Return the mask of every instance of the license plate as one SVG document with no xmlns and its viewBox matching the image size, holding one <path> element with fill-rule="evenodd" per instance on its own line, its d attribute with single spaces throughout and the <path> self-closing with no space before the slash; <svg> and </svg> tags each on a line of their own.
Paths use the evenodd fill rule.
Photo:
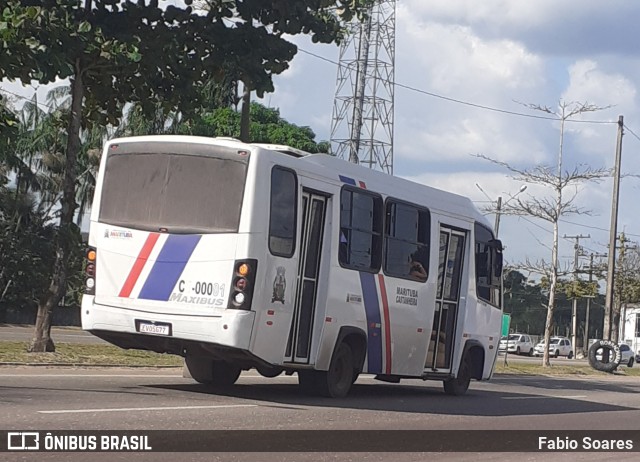
<svg viewBox="0 0 640 462">
<path fill-rule="evenodd" d="M 171 324 L 144 322 L 138 322 L 138 331 L 142 333 L 167 336 L 171 335 Z"/>
</svg>

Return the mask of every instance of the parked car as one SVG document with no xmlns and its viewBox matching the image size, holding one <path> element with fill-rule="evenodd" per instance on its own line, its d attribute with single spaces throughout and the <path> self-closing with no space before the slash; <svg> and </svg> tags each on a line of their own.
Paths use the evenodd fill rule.
<svg viewBox="0 0 640 462">
<path fill-rule="evenodd" d="M 625 343 L 620 343 L 619 345 L 621 358 L 620 363 L 621 365 L 629 367 L 633 367 L 634 362 L 637 362 L 637 357 L 635 358 L 632 350 L 630 346 Z M 602 361 L 602 354 L 596 354 L 596 358 L 598 361 Z M 597 352 L 600 353 L 601 350 Z"/>
<path fill-rule="evenodd" d="M 499 343 L 499 351 L 517 354 L 523 354 L 532 356 L 534 351 L 532 339 L 529 335 L 523 334 L 509 334 L 511 335 L 502 337 Z"/>
<path fill-rule="evenodd" d="M 570 340 L 565 337 L 551 337 L 549 343 L 549 355 L 554 357 L 565 356 L 569 359 L 573 358 L 573 352 Z M 534 352 L 535 356 L 542 356 L 544 353 L 545 345 L 544 340 L 535 346 Z"/>
</svg>

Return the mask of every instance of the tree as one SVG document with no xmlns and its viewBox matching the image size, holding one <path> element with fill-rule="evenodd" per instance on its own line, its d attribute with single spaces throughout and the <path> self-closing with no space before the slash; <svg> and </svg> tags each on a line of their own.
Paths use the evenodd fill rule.
<svg viewBox="0 0 640 462">
<path fill-rule="evenodd" d="M 275 0 L 267 7 L 262 0 L 204 0 L 208 6 L 206 14 L 194 13 L 188 0 L 185 6 L 168 5 L 160 9 L 157 0 L 122 1 L 118 0 L 5 0 L 0 25 L 0 78 L 19 79 L 26 84 L 35 79 L 45 84 L 58 79 L 70 79 L 70 109 L 66 123 L 66 136 L 58 229 L 54 240 L 56 255 L 50 284 L 39 305 L 34 336 L 29 351 L 55 351 L 50 335 L 52 313 L 66 291 L 69 257 L 75 245 L 76 227 L 73 222 L 76 206 L 77 161 L 81 148 L 81 127 L 116 125 L 125 102 L 139 102 L 146 113 L 152 113 L 156 102 L 161 102 L 166 110 L 175 109 L 186 114 L 200 101 L 195 88 L 212 78 L 220 80 L 225 76 L 235 81 L 241 80 L 247 87 L 260 95 L 273 90 L 272 75 L 283 72 L 298 49 L 285 39 L 285 35 L 310 34 L 314 42 L 339 42 L 343 29 L 339 20 L 349 19 L 370 0 L 307 0 L 301 1 Z"/>
<path fill-rule="evenodd" d="M 286 145 L 312 153 L 327 152 L 328 144 L 315 141 L 315 134 L 311 128 L 298 126 L 281 118 L 278 109 L 268 108 L 258 103 L 251 103 L 249 134 L 248 142 Z M 221 108 L 212 112 L 204 114 L 199 121 L 194 124 L 193 135 L 240 137 L 242 115 L 230 108 Z"/>
<path fill-rule="evenodd" d="M 561 100 L 557 112 L 546 106 L 534 105 L 527 105 L 532 109 L 556 116 L 560 124 L 559 148 L 556 167 L 542 164 L 529 169 L 516 167 L 504 162 L 498 161 L 483 155 L 477 156 L 511 171 L 511 177 L 520 182 L 539 185 L 550 191 L 550 195 L 524 198 L 518 197 L 506 204 L 500 212 L 504 214 L 523 215 L 535 217 L 551 223 L 553 228 L 553 241 L 551 247 L 551 261 L 547 262 L 543 260 L 536 262 L 527 261 L 523 264 L 517 266 L 522 269 L 543 275 L 549 280 L 549 290 L 545 328 L 544 343 L 548 345 L 552 333 L 558 278 L 567 271 L 560 271 L 558 257 L 559 235 L 559 222 L 562 217 L 578 214 L 589 215 L 590 211 L 575 205 L 579 185 L 585 182 L 600 181 L 611 173 L 607 169 L 594 169 L 588 166 L 579 165 L 569 171 L 563 169 L 563 159 L 564 131 L 566 121 L 578 115 L 603 109 L 592 104 L 575 102 L 568 103 Z M 545 350 L 542 366 L 550 367 L 549 352 Z"/>
</svg>

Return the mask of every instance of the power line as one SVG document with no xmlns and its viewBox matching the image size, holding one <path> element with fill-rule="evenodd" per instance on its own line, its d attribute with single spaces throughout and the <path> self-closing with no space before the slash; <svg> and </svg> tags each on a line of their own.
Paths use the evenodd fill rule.
<svg viewBox="0 0 640 462">
<path fill-rule="evenodd" d="M 632 134 L 636 139 L 640 141 L 640 137 L 635 133 L 625 124 L 623 124 L 624 128 L 627 129 L 628 132 Z"/>
<path fill-rule="evenodd" d="M 50 110 L 54 108 L 53 107 L 44 103 L 37 101 L 34 102 L 31 97 L 27 97 L 2 88 L 0 88 L 0 92 L 6 93 L 11 95 L 25 100 L 34 103 L 39 106 L 41 106 Z"/>
<path fill-rule="evenodd" d="M 542 116 L 506 110 L 470 102 L 441 95 L 414 87 L 396 82 L 391 82 L 385 80 L 386 83 L 390 83 L 397 87 L 405 89 L 419 93 L 436 98 L 451 102 L 494 112 L 528 118 L 545 120 L 558 121 L 562 120 L 561 118 L 548 116 Z M 342 68 L 343 67 L 340 63 L 301 48 L 297 49 L 304 53 Z M 567 122 L 597 124 L 617 124 L 617 121 L 587 120 L 566 119 Z"/>
</svg>

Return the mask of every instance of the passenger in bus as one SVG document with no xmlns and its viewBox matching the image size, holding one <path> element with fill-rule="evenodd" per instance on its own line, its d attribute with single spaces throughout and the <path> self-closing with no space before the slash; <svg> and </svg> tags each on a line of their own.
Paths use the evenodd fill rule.
<svg viewBox="0 0 640 462">
<path fill-rule="evenodd" d="M 409 275 L 413 278 L 421 282 L 426 281 L 428 276 L 426 270 L 422 264 L 419 260 L 418 256 L 418 252 L 414 252 L 410 257 L 410 270 Z"/>
</svg>

